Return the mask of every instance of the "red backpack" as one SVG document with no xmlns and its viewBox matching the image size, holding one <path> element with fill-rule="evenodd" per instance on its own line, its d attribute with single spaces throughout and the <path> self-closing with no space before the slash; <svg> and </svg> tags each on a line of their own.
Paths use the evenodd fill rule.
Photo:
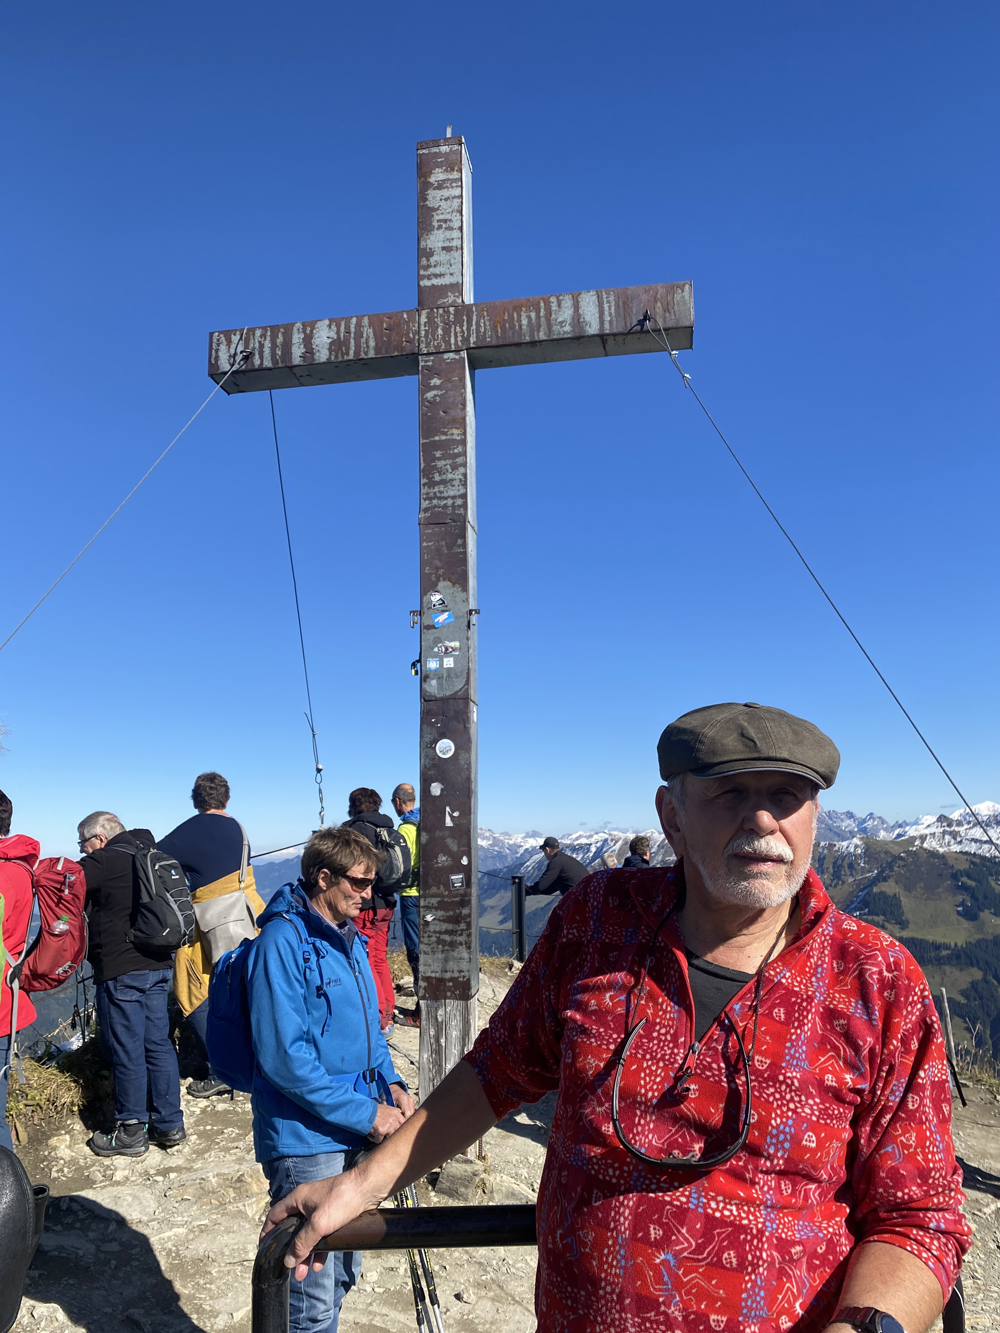
<svg viewBox="0 0 1000 1333">
<path fill-rule="evenodd" d="M 33 887 L 40 914 L 40 930 L 19 963 L 21 989 L 30 994 L 56 989 L 70 979 L 83 962 L 87 952 L 87 929 L 84 907 L 86 888 L 84 871 L 78 863 L 66 857 L 40 858 L 33 870 Z"/>
<path fill-rule="evenodd" d="M 66 857 L 40 859 L 33 865 L 27 860 L 20 861 L 32 876 L 33 898 L 39 909 L 40 925 L 35 937 L 16 961 L 11 960 L 8 979 L 12 992 L 11 1023 L 12 1037 L 16 1035 L 18 992 L 36 993 L 54 990 L 68 981 L 84 961 L 87 949 L 87 929 L 84 907 L 86 888 L 84 871 L 78 863 Z"/>
</svg>

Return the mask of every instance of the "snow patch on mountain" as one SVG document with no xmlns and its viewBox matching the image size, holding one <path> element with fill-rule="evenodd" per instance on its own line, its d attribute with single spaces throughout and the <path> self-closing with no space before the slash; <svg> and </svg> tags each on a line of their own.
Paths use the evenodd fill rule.
<svg viewBox="0 0 1000 1333">
<path fill-rule="evenodd" d="M 968 808 L 962 808 L 949 815 L 925 815 L 912 822 L 902 821 L 891 824 L 873 812 L 860 818 L 851 811 L 844 812 L 821 810 L 817 826 L 816 840 L 818 844 L 846 844 L 856 838 L 872 838 L 891 841 L 914 838 L 923 846 L 931 850 L 997 856 L 997 852 L 973 815 L 977 815 L 996 842 L 1000 844 L 1000 803 L 985 801 Z"/>
</svg>

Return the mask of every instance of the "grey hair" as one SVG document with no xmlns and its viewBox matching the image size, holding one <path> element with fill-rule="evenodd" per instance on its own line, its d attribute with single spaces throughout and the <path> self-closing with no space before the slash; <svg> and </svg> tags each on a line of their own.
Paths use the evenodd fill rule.
<svg viewBox="0 0 1000 1333">
<path fill-rule="evenodd" d="M 673 775 L 666 781 L 666 785 L 672 799 L 674 806 L 679 809 L 682 807 L 684 799 L 684 785 L 685 773 L 681 772 Z"/>
<path fill-rule="evenodd" d="M 78 832 L 85 841 L 97 835 L 101 835 L 110 840 L 113 837 L 126 831 L 125 827 L 113 813 L 106 811 L 96 811 L 86 817 L 78 826 Z"/>
<path fill-rule="evenodd" d="M 416 793 L 412 785 L 407 783 L 400 783 L 393 789 L 391 800 L 398 800 L 403 804 L 415 803 L 416 799 Z"/>
</svg>

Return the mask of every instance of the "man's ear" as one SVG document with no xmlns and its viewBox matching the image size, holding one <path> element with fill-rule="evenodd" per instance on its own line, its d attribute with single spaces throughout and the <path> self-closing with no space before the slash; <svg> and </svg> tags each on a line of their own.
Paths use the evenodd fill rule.
<svg viewBox="0 0 1000 1333">
<path fill-rule="evenodd" d="M 684 839 L 678 818 L 678 811 L 673 797 L 668 787 L 664 785 L 658 788 L 655 799 L 655 804 L 661 827 L 677 858 L 681 858 L 684 853 Z"/>
</svg>

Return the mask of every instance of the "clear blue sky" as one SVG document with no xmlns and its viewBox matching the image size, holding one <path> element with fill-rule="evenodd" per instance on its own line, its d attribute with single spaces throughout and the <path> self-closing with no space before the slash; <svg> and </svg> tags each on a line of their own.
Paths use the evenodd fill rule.
<svg viewBox="0 0 1000 1333">
<path fill-rule="evenodd" d="M 410 307 L 415 301 L 415 143 L 453 127 L 467 139 L 474 168 L 476 295 L 482 299 L 691 278 L 698 326 L 685 365 L 749 468 L 972 800 L 999 799 L 997 660 L 998 7 L 986 0 L 690 3 L 321 4 L 51 3 L 6 7 L 3 15 L 4 337 L 0 639 L 82 545 L 204 397 L 209 329 Z M 731 463 L 663 355 L 484 372 L 478 377 L 481 824 L 511 831 L 650 822 L 657 733 L 682 710 L 725 698 L 773 703 L 814 718 L 842 747 L 844 768 L 828 804 L 895 817 L 954 808 L 956 800 Z M 191 778 L 206 767 L 225 772 L 257 849 L 304 838 L 315 821 L 310 753 L 266 395 L 220 396 L 0 659 L 0 718 L 8 730 L 0 783 L 16 800 L 18 829 L 41 834 L 49 851 L 71 850 L 76 820 L 98 806 L 160 833 L 188 814 Z M 417 688 L 407 669 L 418 648 L 406 614 L 417 600 L 415 379 L 282 392 L 277 398 L 329 807 L 339 817 L 349 787 L 416 779 Z"/>
</svg>

